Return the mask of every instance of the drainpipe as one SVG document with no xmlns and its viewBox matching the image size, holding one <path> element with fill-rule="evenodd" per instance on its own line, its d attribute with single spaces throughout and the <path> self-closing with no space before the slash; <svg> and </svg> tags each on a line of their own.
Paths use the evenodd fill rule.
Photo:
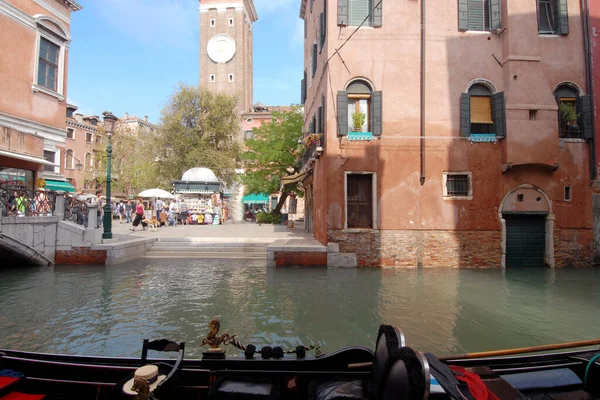
<svg viewBox="0 0 600 400">
<path fill-rule="evenodd" d="M 421 68 L 420 97 L 420 183 L 422 187 L 425 182 L 425 79 L 426 65 L 425 61 L 426 53 L 426 8 L 426 0 L 421 0 Z"/>
<path fill-rule="evenodd" d="M 580 0 L 581 15 L 584 40 L 585 67 L 586 77 L 586 94 L 593 94 L 592 62 L 590 45 L 589 12 L 588 0 Z M 596 179 L 596 165 L 595 142 L 595 127 L 593 127 L 594 135 L 590 141 L 590 179 Z M 592 95 L 593 103 L 597 100 Z M 595 111 L 595 104 L 593 104 L 593 108 Z M 592 119 L 592 124 L 595 122 Z"/>
</svg>

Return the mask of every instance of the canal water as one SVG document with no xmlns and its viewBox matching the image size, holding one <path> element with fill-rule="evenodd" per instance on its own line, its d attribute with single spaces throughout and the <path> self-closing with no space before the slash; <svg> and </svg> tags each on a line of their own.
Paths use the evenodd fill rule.
<svg viewBox="0 0 600 400">
<path fill-rule="evenodd" d="M 72 354 L 115 356 L 139 356 L 143 338 L 166 338 L 187 342 L 186 353 L 191 357 L 201 357 L 199 345 L 212 317 L 220 316 L 222 332 L 237 334 L 240 341 L 258 346 L 278 344 L 290 349 L 299 344 L 316 344 L 326 352 L 351 344 L 373 346 L 379 323 L 387 323 L 403 328 L 409 345 L 417 349 L 446 354 L 535 345 L 600 337 L 600 269 L 574 270 L 529 269 L 517 270 L 469 270 L 427 269 L 423 270 L 267 268 L 262 262 L 193 260 L 135 260 L 124 265 L 105 267 L 58 266 L 50 268 L 0 268 L 0 348 Z"/>
</svg>

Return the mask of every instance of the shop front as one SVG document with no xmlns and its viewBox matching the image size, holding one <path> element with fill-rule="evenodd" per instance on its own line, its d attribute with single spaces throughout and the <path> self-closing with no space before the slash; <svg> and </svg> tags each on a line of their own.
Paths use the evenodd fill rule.
<svg viewBox="0 0 600 400">
<path fill-rule="evenodd" d="M 184 173 L 181 180 L 177 181 L 173 181 L 174 193 L 176 197 L 176 201 L 181 204 L 181 200 L 184 200 L 191 223 L 204 224 L 220 224 L 223 219 L 224 206 L 223 195 L 223 183 L 219 181 L 211 170 L 206 168 L 192 168 Z"/>
</svg>

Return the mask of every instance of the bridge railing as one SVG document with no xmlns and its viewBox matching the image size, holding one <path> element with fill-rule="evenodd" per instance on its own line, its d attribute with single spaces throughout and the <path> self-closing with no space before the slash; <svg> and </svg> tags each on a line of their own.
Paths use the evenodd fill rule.
<svg viewBox="0 0 600 400">
<path fill-rule="evenodd" d="M 88 226 L 88 219 L 89 211 L 88 204 L 84 201 L 80 200 L 73 196 L 66 194 L 64 197 L 64 219 L 84 226 Z"/>
<path fill-rule="evenodd" d="M 0 206 L 1 216 L 39 217 L 53 216 L 55 212 L 57 193 L 44 190 L 30 190 L 19 187 L 4 186 L 0 188 Z"/>
</svg>

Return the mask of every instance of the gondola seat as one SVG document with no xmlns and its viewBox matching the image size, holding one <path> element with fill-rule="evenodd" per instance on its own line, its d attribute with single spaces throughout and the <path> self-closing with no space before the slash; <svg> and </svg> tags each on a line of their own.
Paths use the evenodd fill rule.
<svg viewBox="0 0 600 400">
<path fill-rule="evenodd" d="M 246 399 L 269 400 L 276 400 L 280 398 L 280 391 L 276 381 L 268 379 L 255 379 L 236 376 L 221 376 L 215 383 L 209 392 L 208 397 L 209 400 L 231 400 Z"/>
<path fill-rule="evenodd" d="M 426 398 L 429 392 L 429 373 L 428 364 L 425 357 L 404 346 L 404 337 L 400 329 L 387 325 L 381 325 L 378 333 L 371 377 L 370 381 L 360 381 L 336 380 L 313 383 L 313 387 L 310 391 L 310 397 L 316 400 L 355 399 L 385 399 L 394 397 L 402 399 L 419 400 Z"/>
<path fill-rule="evenodd" d="M 152 394 L 158 398 L 171 398 L 178 385 L 178 380 L 182 365 L 185 351 L 185 342 L 178 343 L 164 339 L 149 341 L 147 338 L 143 343 L 140 367 L 150 364 L 158 366 L 158 375 L 161 379 L 159 383 L 155 385 Z M 148 352 L 151 350 L 161 352 L 177 352 L 178 356 L 173 365 L 163 362 L 153 363 L 149 363 L 148 358 Z M 111 394 L 111 399 L 131 399 L 133 396 L 124 392 L 123 387 L 132 381 L 134 374 L 131 375 L 119 382 L 114 388 Z"/>
</svg>

